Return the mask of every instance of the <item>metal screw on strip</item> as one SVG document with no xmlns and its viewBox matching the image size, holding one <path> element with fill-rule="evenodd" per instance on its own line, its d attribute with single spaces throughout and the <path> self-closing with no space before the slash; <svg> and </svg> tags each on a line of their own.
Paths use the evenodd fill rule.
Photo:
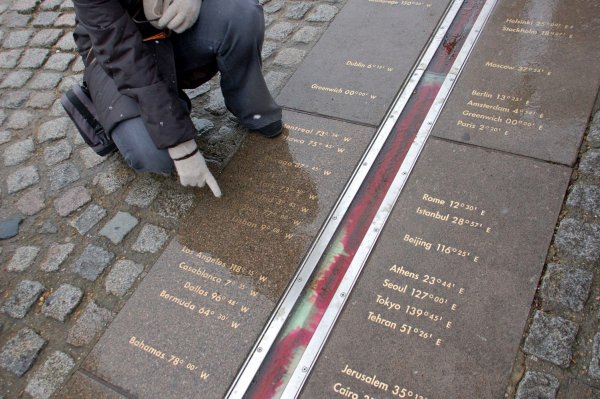
<svg viewBox="0 0 600 399">
<path fill-rule="evenodd" d="M 262 352 L 262 347 L 259 347 L 257 350 L 258 353 Z"/>
<path fill-rule="evenodd" d="M 306 373 L 308 370 L 309 369 L 305 366 L 303 367 L 302 368 L 302 372 Z"/>
</svg>

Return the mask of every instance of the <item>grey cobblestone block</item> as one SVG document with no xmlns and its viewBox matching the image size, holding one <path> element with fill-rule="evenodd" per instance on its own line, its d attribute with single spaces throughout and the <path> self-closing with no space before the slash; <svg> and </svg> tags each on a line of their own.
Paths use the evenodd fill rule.
<svg viewBox="0 0 600 399">
<path fill-rule="evenodd" d="M 62 15 L 55 21 L 54 26 L 59 27 L 63 26 L 68 27 L 74 27 L 75 25 L 75 14 L 73 13 L 67 13 Z"/>
<path fill-rule="evenodd" d="M 24 246 L 17 248 L 7 267 L 7 270 L 13 272 L 20 272 L 25 270 L 30 267 L 37 256 L 39 252 L 39 247 L 33 246 Z"/>
<path fill-rule="evenodd" d="M 543 359 L 564 368 L 568 367 L 572 358 L 572 349 L 579 326 L 575 323 L 560 317 L 553 317 L 537 310 L 535 315 L 523 348 L 525 352 Z"/>
<path fill-rule="evenodd" d="M 330 5 L 325 4 L 321 4 L 316 6 L 314 10 L 309 14 L 306 20 L 310 22 L 327 22 L 333 19 L 337 13 L 339 11 L 337 7 Z"/>
<path fill-rule="evenodd" d="M 264 12 L 268 14 L 272 14 L 277 12 L 281 10 L 285 4 L 285 0 L 273 0 L 269 2 L 268 3 L 268 4 L 263 7 Z"/>
<path fill-rule="evenodd" d="M 188 192 L 175 191 L 177 189 L 170 189 L 172 190 L 167 190 L 157 199 L 158 211 L 159 215 L 166 218 L 174 219 L 178 219 L 187 211 L 192 207 L 194 199 L 194 195 Z"/>
<path fill-rule="evenodd" d="M 3 25 L 8 28 L 19 28 L 26 27 L 31 19 L 31 15 L 23 14 L 16 12 L 9 12 L 11 13 L 6 13 L 2 21 Z"/>
<path fill-rule="evenodd" d="M 96 154 L 92 148 L 88 147 L 82 149 L 79 153 L 80 157 L 81 158 L 86 169 L 88 169 L 98 165 L 106 161 L 107 157 L 103 157 Z"/>
<path fill-rule="evenodd" d="M 567 267 L 556 264 L 549 264 L 542 283 L 542 296 L 545 300 L 563 305 L 574 311 L 578 312 L 582 311 L 589 295 L 592 282 L 593 274 L 587 270 L 571 267 Z"/>
<path fill-rule="evenodd" d="M 16 204 L 18 210 L 23 214 L 29 216 L 35 215 L 45 207 L 45 196 L 43 192 L 40 188 L 37 187 L 23 194 Z"/>
<path fill-rule="evenodd" d="M 28 80 L 32 77 L 33 73 L 30 71 L 17 70 L 10 73 L 6 76 L 0 85 L 0 88 L 19 88 L 23 87 Z"/>
<path fill-rule="evenodd" d="M 12 50 L 0 52 L 0 68 L 15 68 L 24 50 L 17 49 Z"/>
<path fill-rule="evenodd" d="M 600 332 L 595 334 L 594 339 L 590 363 L 588 371 L 589 376 L 595 379 L 600 380 Z"/>
<path fill-rule="evenodd" d="M 59 231 L 58 230 L 57 226 L 53 223 L 49 221 L 45 221 L 39 229 L 38 232 L 41 234 L 47 234 L 45 235 L 55 234 Z"/>
<path fill-rule="evenodd" d="M 40 269 L 46 272 L 53 272 L 58 271 L 60 267 L 68 257 L 75 247 L 75 245 L 71 243 L 67 243 L 65 244 L 52 244 L 49 248 L 46 257 L 42 262 L 40 266 Z"/>
<path fill-rule="evenodd" d="M 92 341 L 96 335 L 104 329 L 114 316 L 114 314 L 107 309 L 97 306 L 95 302 L 90 302 L 86 309 L 68 333 L 67 342 L 72 345 L 78 347 L 86 345 Z"/>
<path fill-rule="evenodd" d="M 30 13 L 34 11 L 37 4 L 37 0 L 18 0 L 13 2 L 10 8 L 11 10 L 16 11 L 23 13 Z"/>
<path fill-rule="evenodd" d="M 138 219 L 134 217 L 129 213 L 120 211 L 99 231 L 99 235 L 107 237 L 111 241 L 115 244 L 119 244 L 124 238 L 138 223 Z"/>
<path fill-rule="evenodd" d="M 42 72 L 33 77 L 28 83 L 28 87 L 34 89 L 52 89 L 56 87 L 61 80 L 63 76 L 59 73 L 47 72 Z"/>
<path fill-rule="evenodd" d="M 600 148 L 600 111 L 597 111 L 590 125 L 590 129 L 588 133 L 588 138 L 587 136 L 588 144 L 593 148 Z"/>
<path fill-rule="evenodd" d="M 104 270 L 114 257 L 114 254 L 100 247 L 89 244 L 73 266 L 73 272 L 90 281 L 95 281 L 97 278 Z"/>
<path fill-rule="evenodd" d="M 79 216 L 71 221 L 70 224 L 82 235 L 86 234 L 89 230 L 93 228 L 96 224 L 106 216 L 106 210 L 98 205 L 96 204 L 92 204 Z"/>
<path fill-rule="evenodd" d="M 43 29 L 38 31 L 35 35 L 31 40 L 29 44 L 34 47 L 51 47 L 56 43 L 63 33 L 63 29 Z"/>
<path fill-rule="evenodd" d="M 515 399 L 530 399 L 534 398 L 539 399 L 555 399 L 559 387 L 559 383 L 558 379 L 551 375 L 539 372 L 531 371 L 527 371 L 518 386 Z"/>
<path fill-rule="evenodd" d="M 104 194 L 112 194 L 120 189 L 135 178 L 134 172 L 124 166 L 112 164 L 107 170 L 101 172 L 94 177 L 93 184 L 99 186 L 102 190 Z"/>
<path fill-rule="evenodd" d="M 4 144 L 10 141 L 12 137 L 12 135 L 10 131 L 4 130 L 5 131 L 0 131 L 0 144 Z"/>
<path fill-rule="evenodd" d="M 106 279 L 105 287 L 107 292 L 117 296 L 124 296 L 133 284 L 138 276 L 143 272 L 144 268 L 143 266 L 130 260 L 119 260 L 113 266 Z"/>
<path fill-rule="evenodd" d="M 79 180 L 80 174 L 78 168 L 71 162 L 66 162 L 56 166 L 51 169 L 48 174 L 50 181 L 50 190 L 55 191 L 60 190 L 69 184 Z"/>
<path fill-rule="evenodd" d="M 63 53 L 56 53 L 51 56 L 48 60 L 44 66 L 47 69 L 55 70 L 60 71 L 65 71 L 69 65 L 75 57 L 75 54 Z"/>
<path fill-rule="evenodd" d="M 600 177 L 600 149 L 590 149 L 583 155 L 581 161 L 579 165 L 579 170 L 583 172 L 591 174 L 596 177 Z"/>
<path fill-rule="evenodd" d="M 274 94 L 278 93 L 283 86 L 287 77 L 287 74 L 277 71 L 269 71 L 265 76 L 265 81 L 270 92 Z"/>
<path fill-rule="evenodd" d="M 48 27 L 53 25 L 58 18 L 60 14 L 59 12 L 43 11 L 38 14 L 32 22 L 32 26 L 37 27 Z"/>
<path fill-rule="evenodd" d="M 10 195 L 33 185 L 39 183 L 39 177 L 37 169 L 35 166 L 31 165 L 22 168 L 14 172 L 8 176 L 7 181 L 7 190 Z"/>
<path fill-rule="evenodd" d="M 46 341 L 34 331 L 29 328 L 23 328 L 5 344 L 0 353 L 0 367 L 20 377 L 29 370 L 37 358 L 39 353 L 46 343 Z"/>
<path fill-rule="evenodd" d="M 39 68 L 44 62 L 48 56 L 50 50 L 42 48 L 31 48 L 27 49 L 21 59 L 19 66 L 21 68 Z"/>
<path fill-rule="evenodd" d="M 191 99 L 193 99 L 205 94 L 210 91 L 210 82 L 207 82 L 193 89 L 188 89 L 184 90 L 187 96 Z"/>
<path fill-rule="evenodd" d="M 10 32 L 6 38 L 3 42 L 3 47 L 8 49 L 15 48 L 20 48 L 25 47 L 28 43 L 30 39 L 33 34 L 33 30 L 16 30 L 11 32 Z"/>
<path fill-rule="evenodd" d="M 27 111 L 18 110 L 18 111 L 13 112 L 11 116 L 10 116 L 6 125 L 8 128 L 17 129 L 22 129 L 29 126 L 32 122 L 34 118 L 33 114 Z"/>
<path fill-rule="evenodd" d="M 564 219 L 560 224 L 555 237 L 555 245 L 561 253 L 571 256 L 583 258 L 587 260 L 596 262 L 600 261 L 600 225 L 590 224 L 580 222 L 574 219 Z"/>
<path fill-rule="evenodd" d="M 37 141 L 41 143 L 51 140 L 55 140 L 65 138 L 67 135 L 68 130 L 72 127 L 72 121 L 67 117 L 62 117 L 44 123 L 38 128 L 37 137 Z"/>
<path fill-rule="evenodd" d="M 87 189 L 83 186 L 79 186 L 70 189 L 65 192 L 62 196 L 55 201 L 54 205 L 57 212 L 60 216 L 65 217 L 74 212 L 86 204 L 91 201 L 91 197 Z"/>
<path fill-rule="evenodd" d="M 268 28 L 265 34 L 265 39 L 276 40 L 282 40 L 288 37 L 294 30 L 296 26 L 294 24 L 287 22 L 280 22 L 275 24 Z"/>
<path fill-rule="evenodd" d="M 275 51 L 277 48 L 277 43 L 272 41 L 266 41 L 263 44 L 263 46 L 261 54 L 261 58 L 264 60 L 268 59 Z"/>
<path fill-rule="evenodd" d="M 160 187 L 160 183 L 151 177 L 149 176 L 143 176 L 134 182 L 125 199 L 125 202 L 130 205 L 142 208 L 147 208 L 152 203 L 159 193 Z"/>
<path fill-rule="evenodd" d="M 13 91 L 5 92 L 0 99 L 0 107 L 4 108 L 15 109 L 21 108 L 22 106 L 28 98 L 30 93 L 28 91 L 21 90 L 17 91 Z"/>
<path fill-rule="evenodd" d="M 223 96 L 219 89 L 215 89 L 210 92 L 208 104 L 205 106 L 205 110 L 209 112 L 214 115 L 224 115 L 227 111 L 227 110 Z"/>
<path fill-rule="evenodd" d="M 35 399 L 49 399 L 57 389 L 59 389 L 66 380 L 71 371 L 75 367 L 75 363 L 71 357 L 64 353 L 59 351 L 54 351 L 48 358 L 42 367 L 35 372 L 25 389 L 25 392 Z"/>
<path fill-rule="evenodd" d="M 83 77 L 80 73 L 76 75 L 72 75 L 64 77 L 61 82 L 59 86 L 59 90 L 62 94 L 63 93 L 67 91 L 73 87 L 79 84 L 83 81 Z M 62 106 L 61 109 L 62 111 Z"/>
<path fill-rule="evenodd" d="M 286 11 L 285 16 L 287 18 L 295 20 L 299 20 L 303 18 L 313 5 L 307 2 L 298 2 L 300 3 L 295 3 L 288 7 Z"/>
<path fill-rule="evenodd" d="M 13 218 L 0 219 L 0 240 L 7 239 L 11 238 L 17 235 L 19 231 L 19 225 L 24 220 L 20 217 L 11 217 Z"/>
<path fill-rule="evenodd" d="M 44 286 L 40 283 L 36 281 L 22 280 L 12 293 L 8 300 L 4 304 L 2 308 L 2 312 L 13 318 L 23 319 L 31 307 L 37 300 L 44 290 Z"/>
<path fill-rule="evenodd" d="M 76 73 L 78 73 L 84 71 L 85 67 L 81 58 L 82 57 L 76 57 L 76 60 L 72 67 L 72 71 Z"/>
<path fill-rule="evenodd" d="M 47 298 L 42 307 L 42 312 L 45 316 L 53 318 L 64 323 L 65 318 L 74 310 L 81 300 L 83 293 L 80 288 L 67 284 L 63 284 Z"/>
<path fill-rule="evenodd" d="M 144 253 L 154 253 L 158 252 L 168 239 L 168 232 L 164 229 L 158 226 L 150 224 L 146 224 L 142 229 L 136 241 L 132 247 L 133 251 Z"/>
<path fill-rule="evenodd" d="M 33 154 L 35 147 L 32 139 L 25 139 L 12 144 L 6 148 L 3 154 L 4 164 L 6 166 L 11 166 L 16 165 L 25 161 L 29 159 Z"/>
<path fill-rule="evenodd" d="M 6 119 L 6 114 L 4 110 L 2 109 L 0 109 L 0 125 L 2 125 Z M 3 139 L 5 138 L 5 135 L 4 131 L 0 131 L 0 139 L 4 140 Z"/>
<path fill-rule="evenodd" d="M 209 120 L 201 118 L 192 117 L 192 121 L 199 137 L 207 133 L 214 128 L 214 123 Z"/>
<path fill-rule="evenodd" d="M 71 32 L 67 32 L 56 44 L 56 47 L 61 50 L 66 51 L 76 51 L 77 49 L 76 45 L 75 43 Z"/>
<path fill-rule="evenodd" d="M 56 99 L 52 106 L 50 110 L 50 115 L 55 117 L 59 116 L 63 116 L 67 115 L 65 111 L 60 102 L 60 99 Z M 79 143 L 75 143 L 75 142 L 72 144 L 81 144 Z M 59 89 L 60 91 L 60 86 Z"/>
<path fill-rule="evenodd" d="M 60 7 L 59 9 L 63 11 L 68 10 L 72 10 L 74 9 L 74 5 L 72 1 L 73 0 L 66 0 L 62 2 Z"/>
<path fill-rule="evenodd" d="M 63 1 L 64 0 L 44 0 L 40 6 L 41 11 L 42 10 L 57 10 Z"/>
<path fill-rule="evenodd" d="M 51 106 L 56 98 L 55 94 L 49 91 L 36 91 L 31 94 L 27 103 L 27 107 L 34 108 L 47 108 Z"/>
<path fill-rule="evenodd" d="M 300 63 L 303 59 L 306 53 L 304 50 L 300 50 L 291 48 L 287 48 L 280 51 L 277 55 L 274 60 L 274 64 L 278 65 L 291 67 L 296 65 Z"/>
<path fill-rule="evenodd" d="M 60 140 L 57 144 L 50 146 L 46 147 L 44 151 L 44 161 L 47 166 L 52 166 L 70 158 L 72 151 L 72 147 L 68 140 Z"/>
</svg>

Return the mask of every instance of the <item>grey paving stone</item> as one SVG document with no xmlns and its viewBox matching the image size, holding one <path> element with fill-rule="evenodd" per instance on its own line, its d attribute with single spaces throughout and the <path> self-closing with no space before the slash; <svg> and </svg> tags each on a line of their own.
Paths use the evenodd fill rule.
<svg viewBox="0 0 600 399">
<path fill-rule="evenodd" d="M 583 269 L 555 264 L 549 264 L 543 279 L 542 286 L 542 297 L 544 300 L 563 305 L 574 311 L 581 312 L 588 298 L 591 287 L 593 276 L 591 272 Z"/>
<path fill-rule="evenodd" d="M 37 4 L 37 0 L 16 0 L 18 1 L 13 1 L 13 2 L 10 8 L 11 10 L 16 11 L 23 13 L 30 13 L 35 10 L 35 8 Z"/>
<path fill-rule="evenodd" d="M 23 319 L 31 307 L 37 300 L 44 290 L 44 286 L 40 283 L 36 281 L 22 280 L 14 290 L 8 300 L 4 304 L 2 308 L 2 312 L 13 318 Z"/>
<path fill-rule="evenodd" d="M 558 317 L 551 316 L 540 311 L 536 311 L 533 321 L 523 347 L 525 352 L 543 359 L 564 368 L 568 367 L 572 358 L 572 349 L 578 329 L 578 325 L 571 321 Z"/>
<path fill-rule="evenodd" d="M 95 281 L 97 278 L 104 270 L 114 257 L 114 254 L 100 247 L 89 244 L 86 248 L 77 261 L 73 264 L 73 272 L 90 281 Z"/>
<path fill-rule="evenodd" d="M 263 7 L 264 12 L 268 14 L 272 14 L 277 12 L 281 10 L 285 4 L 285 0 L 273 0 L 267 3 L 267 5 Z"/>
<path fill-rule="evenodd" d="M 38 231 L 40 234 L 44 234 L 48 235 L 51 234 L 55 234 L 59 231 L 58 230 L 57 226 L 53 223 L 49 221 L 44 221 L 44 222 Z"/>
<path fill-rule="evenodd" d="M 327 22 L 333 19 L 339 10 L 334 5 L 321 4 L 316 6 L 314 10 L 310 13 L 306 19 L 306 21 L 313 22 Z"/>
<path fill-rule="evenodd" d="M 60 216 L 65 217 L 74 212 L 86 204 L 91 201 L 91 196 L 86 188 L 82 186 L 77 186 L 79 187 L 74 187 L 68 190 L 59 198 L 55 201 L 54 205 L 57 212 Z"/>
<path fill-rule="evenodd" d="M 76 246 L 72 243 L 66 243 L 64 244 L 52 244 L 49 248 L 46 257 L 42 262 L 40 266 L 40 269 L 46 272 L 53 272 L 58 271 L 60 267 L 68 257 Z"/>
<path fill-rule="evenodd" d="M 195 117 L 192 117 L 192 121 L 199 137 L 207 133 L 214 128 L 214 123 L 209 120 Z"/>
<path fill-rule="evenodd" d="M 142 273 L 144 269 L 143 265 L 137 264 L 130 260 L 120 260 L 115 263 L 106 279 L 105 287 L 107 292 L 117 296 L 124 296 L 133 284 L 138 276 Z"/>
<path fill-rule="evenodd" d="M 24 53 L 21 59 L 19 66 L 21 68 L 39 68 L 44 62 L 48 56 L 50 50 L 42 48 L 28 48 Z"/>
<path fill-rule="evenodd" d="M 65 71 L 69 65 L 75 57 L 75 54 L 63 53 L 56 53 L 51 56 L 48 60 L 44 66 L 44 68 L 54 70 L 61 71 Z"/>
<path fill-rule="evenodd" d="M 285 48 L 280 51 L 277 55 L 274 60 L 274 64 L 278 65 L 291 67 L 296 65 L 300 63 L 303 59 L 306 54 L 306 51 L 292 48 Z"/>
<path fill-rule="evenodd" d="M 77 75 L 64 76 L 58 88 L 61 93 L 63 93 L 67 91 L 73 87 L 80 84 L 83 80 L 83 76 L 81 74 L 77 74 Z M 62 111 L 62 106 L 61 109 Z"/>
<path fill-rule="evenodd" d="M 583 172 L 591 174 L 596 177 L 600 177 L 600 149 L 590 149 L 583 155 L 581 161 L 579 165 L 579 170 Z"/>
<path fill-rule="evenodd" d="M 268 28 L 265 34 L 265 38 L 273 40 L 282 40 L 289 36 L 295 29 L 296 25 L 288 22 L 280 22 L 275 24 Z"/>
<path fill-rule="evenodd" d="M 12 50 L 0 52 L 0 68 L 15 68 L 24 50 L 17 49 Z"/>
<path fill-rule="evenodd" d="M 34 119 L 34 115 L 27 111 L 18 110 L 13 112 L 8 119 L 6 127 L 14 129 L 22 129 L 30 126 L 30 125 Z"/>
<path fill-rule="evenodd" d="M 34 89 L 52 89 L 56 87 L 61 80 L 63 76 L 59 73 L 49 72 L 41 72 L 34 76 L 28 83 L 28 87 Z"/>
<path fill-rule="evenodd" d="M 67 117 L 62 117 L 44 123 L 38 128 L 37 137 L 37 141 L 41 143 L 51 140 L 55 140 L 67 137 L 68 130 L 72 127 L 72 121 Z"/>
<path fill-rule="evenodd" d="M 265 81 L 271 93 L 275 95 L 283 86 L 287 78 L 287 74 L 282 72 L 276 71 L 269 71 L 265 76 Z"/>
<path fill-rule="evenodd" d="M 4 144 L 10 141 L 12 137 L 12 135 L 10 131 L 4 130 L 5 131 L 0 131 L 0 144 Z"/>
<path fill-rule="evenodd" d="M 215 89 L 210 92 L 209 97 L 208 103 L 205 107 L 205 110 L 209 112 L 214 115 L 224 115 L 227 111 L 227 110 L 223 96 L 219 89 Z"/>
<path fill-rule="evenodd" d="M 142 229 L 136 241 L 132 247 L 133 251 L 144 253 L 155 253 L 159 251 L 168 239 L 168 232 L 164 229 L 158 226 L 150 224 L 146 224 Z"/>
<path fill-rule="evenodd" d="M 36 332 L 29 328 L 23 328 L 5 344 L 0 353 L 0 367 L 20 377 L 28 371 L 37 358 L 39 353 L 46 343 L 46 340 L 39 336 Z"/>
<path fill-rule="evenodd" d="M 149 176 L 143 176 L 135 181 L 129 191 L 125 199 L 125 202 L 130 205 L 142 208 L 147 208 L 152 203 L 159 193 L 160 187 L 160 183 L 151 177 Z"/>
<path fill-rule="evenodd" d="M 559 387 L 559 383 L 558 379 L 551 375 L 539 372 L 531 371 L 527 371 L 518 386 L 515 399 L 555 399 Z"/>
<path fill-rule="evenodd" d="M 36 33 L 34 37 L 30 40 L 30 46 L 39 47 L 50 47 L 56 43 L 63 33 L 63 29 L 42 29 Z"/>
<path fill-rule="evenodd" d="M 55 21 L 54 26 L 59 27 L 63 26 L 66 27 L 74 27 L 75 25 L 75 13 L 67 13 L 62 15 Z"/>
<path fill-rule="evenodd" d="M 101 332 L 112 319 L 115 315 L 107 309 L 97 306 L 95 302 L 90 302 L 86 309 L 68 333 L 67 342 L 72 345 L 78 347 L 86 345 L 92 341 L 97 334 Z"/>
<path fill-rule="evenodd" d="M 17 91 L 10 91 L 3 93 L 0 99 L 0 107 L 5 108 L 14 109 L 21 108 L 23 104 L 27 101 L 30 93 L 28 91 L 21 90 Z"/>
<path fill-rule="evenodd" d="M 48 27 L 53 25 L 58 18 L 60 14 L 59 12 L 45 11 L 41 11 L 43 12 L 38 13 L 32 22 L 32 26 L 37 27 Z"/>
<path fill-rule="evenodd" d="M 591 123 L 587 138 L 589 145 L 593 148 L 600 148 L 600 110 L 596 112 Z"/>
<path fill-rule="evenodd" d="M 263 44 L 263 46 L 261 54 L 262 59 L 265 60 L 269 58 L 275 51 L 277 48 L 277 43 L 272 41 L 266 41 Z"/>
<path fill-rule="evenodd" d="M 93 180 L 93 184 L 99 186 L 102 190 L 104 194 L 112 194 L 120 189 L 135 178 L 134 172 L 123 166 L 113 164 L 105 170 L 96 175 Z"/>
<path fill-rule="evenodd" d="M 48 358 L 42 367 L 36 371 L 26 386 L 25 391 L 35 399 L 49 399 L 57 389 L 59 389 L 66 380 L 71 371 L 75 366 L 75 362 L 71 357 L 64 353 L 59 351 L 54 351 Z"/>
<path fill-rule="evenodd" d="M 11 31 L 3 42 L 3 47 L 8 49 L 13 48 L 21 48 L 26 46 L 29 40 L 33 34 L 33 30 L 15 30 Z"/>
<path fill-rule="evenodd" d="M 574 219 L 564 219 L 560 224 L 555 239 L 555 244 L 560 252 L 569 256 L 577 257 L 596 262 L 600 261 L 600 225 L 590 224 L 580 222 Z"/>
<path fill-rule="evenodd" d="M 18 272 L 23 271 L 30 267 L 33 262 L 37 256 L 39 252 L 39 247 L 33 246 L 22 246 L 17 248 L 7 267 L 7 270 L 13 272 Z"/>
<path fill-rule="evenodd" d="M 76 51 L 77 49 L 76 45 L 75 43 L 71 32 L 67 32 L 56 44 L 56 48 L 57 48 L 64 51 Z"/>
<path fill-rule="evenodd" d="M 70 158 L 72 151 L 72 147 L 68 140 L 60 140 L 57 144 L 50 146 L 46 147 L 44 151 L 44 161 L 47 166 L 51 166 L 59 163 Z"/>
<path fill-rule="evenodd" d="M 97 223 L 105 217 L 106 213 L 105 209 L 96 204 L 91 204 L 81 215 L 71 221 L 70 224 L 72 226 L 82 235 L 86 234 L 89 230 L 93 228 Z"/>
<path fill-rule="evenodd" d="M 61 4 L 60 8 L 59 9 L 63 11 L 68 10 L 72 10 L 74 9 L 74 5 L 72 1 L 73 0 L 64 0 Z"/>
<path fill-rule="evenodd" d="M 31 165 L 22 168 L 14 172 L 8 176 L 7 181 L 7 190 L 9 194 L 15 193 L 26 188 L 39 183 L 39 177 L 37 169 L 35 166 Z"/>
<path fill-rule="evenodd" d="M 39 188 L 37 187 L 30 190 L 23 194 L 16 204 L 18 210 L 23 214 L 29 216 L 35 215 L 45 207 L 45 197 L 44 192 Z"/>
<path fill-rule="evenodd" d="M 300 3 L 295 3 L 288 7 L 286 11 L 285 16 L 287 18 L 295 20 L 299 20 L 303 18 L 313 5 L 307 2 L 298 2 Z"/>
<path fill-rule="evenodd" d="M 88 147 L 81 149 L 79 153 L 81 159 L 86 169 L 88 169 L 98 165 L 106 161 L 108 157 L 107 156 L 103 157 L 96 154 L 92 148 Z"/>
<path fill-rule="evenodd" d="M 174 188 L 169 190 L 165 190 L 159 197 L 157 201 L 157 206 L 159 215 L 166 218 L 174 219 L 178 219 L 192 207 L 194 199 L 194 195 L 188 192 L 176 191 Z"/>
<path fill-rule="evenodd" d="M 31 15 L 23 14 L 16 12 L 9 12 L 11 13 L 6 13 L 2 21 L 3 25 L 8 28 L 21 28 L 26 27 L 31 19 Z"/>
<path fill-rule="evenodd" d="M 64 323 L 65 318 L 72 312 L 79 303 L 83 295 L 82 290 L 69 284 L 63 284 L 47 298 L 42 307 L 42 312 L 45 316 L 53 318 Z"/>
<path fill-rule="evenodd" d="M 34 144 L 32 139 L 25 139 L 12 144 L 6 148 L 3 154 L 4 164 L 6 166 L 11 166 L 16 165 L 25 161 L 29 159 L 33 155 L 35 148 Z"/>
<path fill-rule="evenodd" d="M 56 98 L 55 94 L 49 91 L 36 91 L 30 95 L 27 106 L 31 108 L 47 108 L 51 106 Z"/>
<path fill-rule="evenodd" d="M 30 79 L 33 74 L 31 71 L 25 70 L 18 70 L 10 73 L 6 76 L 0 85 L 0 88 L 20 88 Z"/>
<path fill-rule="evenodd" d="M 56 99 L 52 106 L 50 110 L 50 115 L 55 117 L 67 115 L 63 107 L 60 102 L 60 99 Z M 73 144 L 81 144 L 79 143 L 73 142 Z"/>
<path fill-rule="evenodd" d="M 13 237 L 17 235 L 19 230 L 19 226 L 23 219 L 20 217 L 11 217 L 13 218 L 0 219 L 0 240 L 8 239 Z"/>
<path fill-rule="evenodd" d="M 64 0 L 44 0 L 40 6 L 40 9 L 45 10 L 57 10 L 63 1 Z"/>
<path fill-rule="evenodd" d="M 65 162 L 50 169 L 48 174 L 50 181 L 50 190 L 55 191 L 60 190 L 69 184 L 76 181 L 80 179 L 80 174 L 78 169 L 73 162 Z"/>
<path fill-rule="evenodd" d="M 110 240 L 115 244 L 119 244 L 123 239 L 138 223 L 138 219 L 133 216 L 129 213 L 120 211 L 99 231 L 99 235 L 107 237 Z"/>
<path fill-rule="evenodd" d="M 594 339 L 590 362 L 588 373 L 590 377 L 600 380 L 600 332 L 595 334 Z"/>
<path fill-rule="evenodd" d="M 207 82 L 194 89 L 188 89 L 184 90 L 187 96 L 191 99 L 197 98 L 198 97 L 210 91 L 210 82 Z"/>
<path fill-rule="evenodd" d="M 71 70 L 76 73 L 84 71 L 85 67 L 81 58 L 82 57 L 77 57 L 75 62 L 72 67 Z"/>
</svg>

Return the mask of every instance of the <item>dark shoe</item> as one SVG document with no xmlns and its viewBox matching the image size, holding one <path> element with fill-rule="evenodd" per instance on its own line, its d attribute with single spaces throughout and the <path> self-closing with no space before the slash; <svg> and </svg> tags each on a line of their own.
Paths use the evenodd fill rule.
<svg viewBox="0 0 600 399">
<path fill-rule="evenodd" d="M 276 121 L 256 130 L 259 133 L 264 136 L 268 138 L 274 138 L 281 134 L 283 130 L 283 125 L 281 120 L 277 121 Z"/>
</svg>

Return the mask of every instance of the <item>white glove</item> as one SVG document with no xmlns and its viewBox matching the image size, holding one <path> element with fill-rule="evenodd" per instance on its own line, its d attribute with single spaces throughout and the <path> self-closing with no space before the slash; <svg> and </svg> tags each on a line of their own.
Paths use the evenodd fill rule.
<svg viewBox="0 0 600 399">
<path fill-rule="evenodd" d="M 204 159 L 197 146 L 194 140 L 189 140 L 168 149 L 169 155 L 173 160 L 180 179 L 180 183 L 184 186 L 190 186 L 203 187 L 206 183 L 216 197 L 221 197 L 221 191 L 215 179 L 209 170 Z"/>
<path fill-rule="evenodd" d="M 198 18 L 202 1 L 203 0 L 173 0 L 157 23 L 162 28 L 166 27 L 177 33 L 181 33 L 192 26 Z"/>
</svg>

